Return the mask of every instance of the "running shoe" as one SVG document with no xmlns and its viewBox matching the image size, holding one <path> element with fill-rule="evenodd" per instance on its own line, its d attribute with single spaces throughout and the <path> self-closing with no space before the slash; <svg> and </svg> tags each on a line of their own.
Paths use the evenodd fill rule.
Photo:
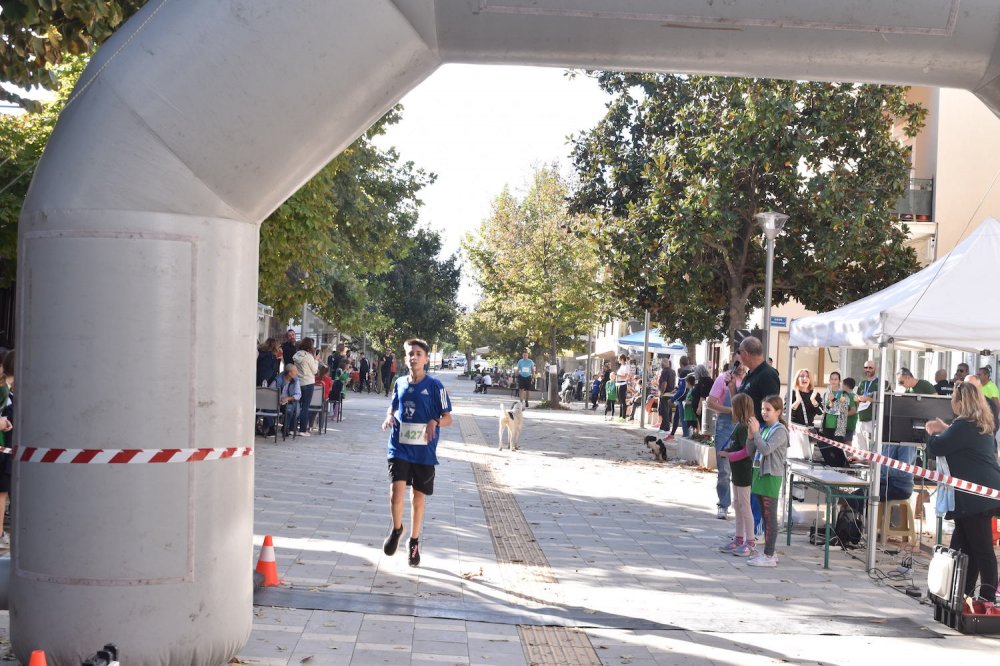
<svg viewBox="0 0 1000 666">
<path fill-rule="evenodd" d="M 396 528 L 392 529 L 386 538 L 383 543 L 383 552 L 388 556 L 394 555 L 398 547 L 398 545 L 403 529 L 402 525 L 398 529 Z"/>
<path fill-rule="evenodd" d="M 768 556 L 764 554 L 760 554 L 750 558 L 747 562 L 748 566 L 759 567 L 776 567 L 779 559 L 775 556 Z"/>
<path fill-rule="evenodd" d="M 417 567 L 420 563 L 420 555 L 419 542 L 411 539 L 409 543 L 409 547 L 408 562 L 410 567 Z"/>
<path fill-rule="evenodd" d="M 719 548 L 719 551 L 723 553 L 733 553 L 736 549 L 740 548 L 743 544 L 738 543 L 735 541 L 731 541 L 731 542 Z"/>
</svg>

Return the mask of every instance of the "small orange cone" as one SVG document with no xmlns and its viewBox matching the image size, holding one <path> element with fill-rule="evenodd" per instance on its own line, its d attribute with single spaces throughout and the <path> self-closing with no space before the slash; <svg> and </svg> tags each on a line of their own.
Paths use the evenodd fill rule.
<svg viewBox="0 0 1000 666">
<path fill-rule="evenodd" d="M 270 535 L 266 535 L 261 549 L 258 562 L 256 567 L 256 571 L 262 574 L 264 578 L 263 586 L 277 586 L 281 584 L 277 570 L 275 554 L 272 538 Z M 46 666 L 43 661 L 40 666 Z M 29 666 L 36 666 L 34 663 Z"/>
<path fill-rule="evenodd" d="M 47 666 L 46 657 L 44 651 L 40 650 L 36 650 L 32 652 L 28 666 Z"/>
</svg>

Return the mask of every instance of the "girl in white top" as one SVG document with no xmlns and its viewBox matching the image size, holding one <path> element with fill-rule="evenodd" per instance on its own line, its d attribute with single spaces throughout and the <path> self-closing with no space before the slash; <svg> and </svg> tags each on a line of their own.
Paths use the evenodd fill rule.
<svg viewBox="0 0 1000 666">
<path fill-rule="evenodd" d="M 620 422 L 625 420 L 628 399 L 627 392 L 627 387 L 631 383 L 635 376 L 635 368 L 631 363 L 625 353 L 619 356 L 619 366 L 615 374 L 618 401 L 620 410 L 619 417 Z"/>
</svg>

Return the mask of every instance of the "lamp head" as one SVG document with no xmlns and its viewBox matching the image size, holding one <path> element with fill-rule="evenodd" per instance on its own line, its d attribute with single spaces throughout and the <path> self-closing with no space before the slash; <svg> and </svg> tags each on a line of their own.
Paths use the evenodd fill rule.
<svg viewBox="0 0 1000 666">
<path fill-rule="evenodd" d="M 771 211 L 755 214 L 755 218 L 762 228 L 766 236 L 772 241 L 782 229 L 789 216 L 781 213 Z"/>
</svg>

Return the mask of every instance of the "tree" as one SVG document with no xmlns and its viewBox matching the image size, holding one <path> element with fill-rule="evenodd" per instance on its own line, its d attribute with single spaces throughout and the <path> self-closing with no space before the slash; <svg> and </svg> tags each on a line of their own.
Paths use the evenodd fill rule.
<svg viewBox="0 0 1000 666">
<path fill-rule="evenodd" d="M 147 0 L 24 0 L 0 2 L 0 81 L 27 89 L 39 87 L 55 91 L 60 85 L 56 67 L 62 64 L 68 55 L 85 56 L 106 40 L 120 24 L 145 4 Z M 40 110 L 39 103 L 22 97 L 5 85 L 0 84 L 0 99 L 12 102 L 30 110 Z"/>
<path fill-rule="evenodd" d="M 59 84 L 55 98 L 48 102 L 38 105 L 38 112 L 15 115 L 0 114 L 0 210 L 0 288 L 10 287 L 16 275 L 17 234 L 20 211 L 36 167 L 57 120 L 87 62 L 87 58 L 74 56 L 64 59 L 61 65 L 51 70 L 54 78 Z"/>
<path fill-rule="evenodd" d="M 414 167 L 412 162 L 402 162 L 394 149 L 380 151 L 371 140 L 400 118 L 401 107 L 397 106 L 326 166 L 268 218 L 261 229 L 259 275 L 259 300 L 273 307 L 279 319 L 298 318 L 307 302 L 321 316 L 346 331 L 362 331 L 371 319 L 365 315 L 365 306 L 371 298 L 372 279 L 392 267 L 391 250 L 412 231 L 418 218 L 419 190 L 434 180 L 434 176 Z"/>
<path fill-rule="evenodd" d="M 368 309 L 370 315 L 381 314 L 381 321 L 366 327 L 382 349 L 389 349 L 410 337 L 420 337 L 433 344 L 441 341 L 454 328 L 458 311 L 456 297 L 461 278 L 461 272 L 456 254 L 445 258 L 438 258 L 442 246 L 439 232 L 419 228 L 413 236 L 395 245 L 388 253 L 392 268 L 374 280 L 378 285 Z"/>
<path fill-rule="evenodd" d="M 483 294 L 476 316 L 488 329 L 498 335 L 498 350 L 513 355 L 527 345 L 537 350 L 548 345 L 553 364 L 560 349 L 580 349 L 585 335 L 601 316 L 601 292 L 598 280 L 599 266 L 592 248 L 583 239 L 569 232 L 576 221 L 566 209 L 567 185 L 553 166 L 536 169 L 528 193 L 520 200 L 506 188 L 494 201 L 491 215 L 481 225 L 476 236 L 467 237 L 464 244 L 473 273 Z M 550 402 L 558 401 L 557 387 L 550 381 Z"/>
<path fill-rule="evenodd" d="M 905 100 L 906 88 L 855 84 L 606 72 L 594 74 L 601 88 L 615 96 L 599 125 L 574 139 L 572 155 L 581 183 L 571 199 L 571 210 L 590 216 L 582 232 L 595 240 L 610 271 L 608 285 L 620 312 L 636 315 L 646 308 L 668 336 L 688 340 L 715 338 L 743 327 L 750 309 L 763 303 L 765 256 L 762 234 L 753 215 L 775 209 L 791 216 L 777 245 L 773 302 L 783 303 L 794 297 L 810 309 L 823 311 L 874 292 L 906 276 L 918 266 L 914 252 L 904 245 L 908 231 L 892 221 L 891 207 L 908 185 L 909 155 L 892 133 L 894 121 L 910 138 L 920 130 L 927 110 Z"/>
</svg>

